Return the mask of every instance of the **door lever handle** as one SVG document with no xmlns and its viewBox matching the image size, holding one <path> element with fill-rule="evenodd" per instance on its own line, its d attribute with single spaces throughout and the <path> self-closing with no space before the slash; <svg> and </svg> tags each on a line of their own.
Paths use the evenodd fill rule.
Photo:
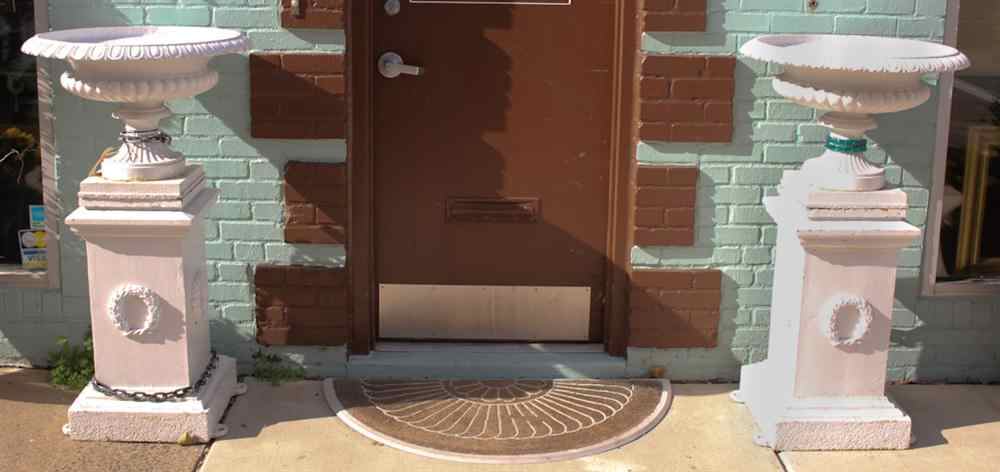
<svg viewBox="0 0 1000 472">
<path fill-rule="evenodd" d="M 418 76 L 423 75 L 424 71 L 423 67 L 414 66 L 405 64 L 401 56 L 394 52 L 386 52 L 379 57 L 378 64 L 378 70 L 381 75 L 386 78 L 395 78 L 401 75 L 409 75 Z"/>
</svg>

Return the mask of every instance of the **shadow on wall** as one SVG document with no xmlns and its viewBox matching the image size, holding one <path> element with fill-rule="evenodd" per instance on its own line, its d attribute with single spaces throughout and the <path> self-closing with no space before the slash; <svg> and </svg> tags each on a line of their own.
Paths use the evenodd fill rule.
<svg viewBox="0 0 1000 472">
<path fill-rule="evenodd" d="M 235 176 L 214 173 L 208 160 L 220 159 L 222 164 L 238 160 L 249 161 L 253 166 L 263 162 L 272 169 L 269 174 L 251 175 L 254 184 L 271 185 L 274 203 L 281 203 L 281 178 L 286 163 L 290 161 L 329 162 L 344 162 L 347 157 L 346 141 L 342 139 L 305 139 L 299 140 L 259 139 L 251 137 L 249 55 L 229 55 L 213 59 L 212 65 L 220 74 L 219 84 L 211 90 L 192 99 L 173 102 L 168 106 L 176 113 L 165 128 L 180 139 L 175 139 L 175 148 L 183 151 L 194 162 L 206 163 L 209 179 L 230 178 Z M 344 265 L 346 255 L 342 245 L 318 245 L 284 244 L 280 249 L 268 254 L 268 262 L 324 265 L 329 266 Z M 343 39 L 342 34 L 333 32 L 301 33 L 303 37 L 325 47 Z M 207 120 L 182 122 L 185 115 L 198 116 Z M 228 195 L 224 188 L 221 200 L 240 198 Z M 317 53 L 326 51 L 304 50 L 287 52 L 306 52 Z M 211 185 L 219 186 L 217 181 Z"/>
<path fill-rule="evenodd" d="M 0 363 L 42 366 L 47 365 L 49 352 L 56 349 L 56 337 L 64 336 L 78 343 L 89 328 L 89 306 L 84 243 L 60 222 L 61 288 L 56 290 L 15 288 L 0 290 Z M 57 118 L 55 126 L 55 145 L 58 194 L 61 220 L 76 208 L 79 184 L 104 148 L 115 145 L 120 124 L 109 117 L 115 106 L 85 100 L 71 95 L 58 85 L 58 77 L 69 68 L 65 62 L 41 59 L 40 64 L 47 69 L 47 75 L 53 82 L 53 110 Z M 119 6 L 104 0 L 49 0 L 50 26 L 53 30 L 84 27 L 138 24 L 143 21 L 139 6 Z"/>
<path fill-rule="evenodd" d="M 633 249 L 632 262 L 638 268 L 716 267 L 723 271 L 723 295 L 717 348 L 661 349 L 633 348 L 629 350 L 629 374 L 645 375 L 650 367 L 664 366 L 670 379 L 688 381 L 736 381 L 741 365 L 766 358 L 772 267 L 768 264 L 753 266 L 741 265 L 741 246 L 758 246 L 770 252 L 774 242 L 768 239 L 774 224 L 770 219 L 732 220 L 729 209 L 731 205 L 759 205 L 764 194 L 772 192 L 782 174 L 779 168 L 761 171 L 765 183 L 755 188 L 734 185 L 732 168 L 762 161 L 760 146 L 755 143 L 752 125 L 755 117 L 753 97 L 741 96 L 739 89 L 734 104 L 734 134 L 731 143 L 690 143 L 640 142 L 637 159 L 643 164 L 697 164 L 701 169 L 698 181 L 695 245 L 691 247 L 646 247 Z M 735 75 L 737 85 L 754 83 L 756 74 L 744 60 L 737 60 Z"/>
<path fill-rule="evenodd" d="M 976 383 L 1000 381 L 1000 322 L 997 318 L 1000 307 L 992 298 L 952 297 L 925 297 L 920 294 L 921 267 L 912 263 L 907 267 L 899 267 L 898 272 L 889 364 L 889 380 L 901 382 L 923 382 Z M 936 114 L 938 91 L 935 87 L 932 99 L 915 109 L 901 113 L 876 116 L 880 127 L 868 135 L 885 153 L 876 153 L 885 161 L 870 157 L 872 161 L 886 165 L 887 179 L 890 186 L 901 187 L 911 195 L 908 221 L 925 231 L 928 216 L 927 195 L 933 184 L 934 147 L 937 130 Z M 907 251 L 923 247 L 922 235 Z"/>
<path fill-rule="evenodd" d="M 434 85 L 425 96 L 446 91 L 469 94 L 454 100 L 460 107 L 432 112 L 428 103 L 421 119 L 399 124 L 409 128 L 410 145 L 425 150 L 433 162 L 419 162 L 402 149 L 385 148 L 377 162 L 379 175 L 391 177 L 433 174 L 449 177 L 451 186 L 428 195 L 436 186 L 414 179 L 378 183 L 378 223 L 394 227 L 380 243 L 400 251 L 403 263 L 380 266 L 381 271 L 401 269 L 400 277 L 418 277 L 435 263 L 423 264 L 412 260 L 421 253 L 453 264 L 465 283 L 485 283 L 511 275 L 497 266 L 511 266 L 500 256 L 514 256 L 526 267 L 533 267 L 531 256 L 560 255 L 543 275 L 533 271 L 522 276 L 537 285 L 559 285 L 561 281 L 580 279 L 580 271 L 593 278 L 578 284 L 596 287 L 593 297 L 595 304 L 602 296 L 605 265 L 603 241 L 583 240 L 576 234 L 578 224 L 563 211 L 555 221 L 542 221 L 533 225 L 500 225 L 490 241 L 502 240 L 502 251 L 483 251 L 483 244 L 473 241 L 472 236 L 482 237 L 484 225 L 475 223 L 423 224 L 417 214 L 440 220 L 440 210 L 449 196 L 491 197 L 526 196 L 511 184 L 519 183 L 511 174 L 526 169 L 525 162 L 551 160 L 552 164 L 575 163 L 579 155 L 594 154 L 593 149 L 565 140 L 550 142 L 541 138 L 557 120 L 537 116 L 537 103 L 527 102 L 557 94 L 547 89 L 539 95 L 541 85 L 530 80 L 519 84 L 535 95 L 521 100 L 513 112 L 540 126 L 521 127 L 517 132 L 534 137 L 533 147 L 515 169 L 504 158 L 518 153 L 508 145 L 502 150 L 496 145 L 498 131 L 510 131 L 512 61 L 489 36 L 510 30 L 510 19 L 495 11 L 481 22 L 438 20 L 457 26 L 449 31 L 468 39 L 459 46 L 477 53 L 455 54 L 450 60 L 470 65 L 466 57 L 486 57 L 470 86 L 471 77 L 445 73 L 450 67 L 431 68 L 421 81 Z M 222 123 L 222 132 L 188 127 L 178 144 L 195 160 L 204 158 L 266 160 L 278 171 L 273 183 L 279 188 L 280 172 L 288 160 L 337 162 L 346 159 L 346 148 L 342 140 L 268 140 L 251 138 L 248 60 L 246 56 L 226 56 L 214 60 L 221 79 L 218 87 L 194 100 L 171 105 L 175 112 L 186 115 L 210 114 Z M 220 318 L 213 321 L 213 338 L 227 349 L 256 350 L 255 344 L 246 342 L 245 327 Z M 405 78 L 392 82 L 376 77 L 376 89 L 386 93 L 402 93 L 407 100 L 424 96 L 407 88 Z M 551 193 L 550 204 L 575 186 L 576 165 L 564 173 L 567 181 L 552 189 L 534 189 L 541 194 Z M 426 60 L 419 54 L 433 54 L 434 48 L 419 50 L 412 44 L 404 43 L 395 48 L 405 57 L 421 64 Z M 313 262 L 312 247 L 291 245 L 293 263 Z M 571 101 L 567 108 L 577 117 L 590 116 L 589 107 Z M 607 163 L 590 159 L 582 175 L 597 167 L 606 173 Z M 610 102 L 600 104 L 593 116 L 610 116 Z M 420 196 L 412 212 L 398 211 L 399 205 L 409 205 L 413 195 Z M 306 41 L 320 41 L 318 33 L 293 33 Z M 598 146 L 605 157 L 609 137 L 605 131 Z M 417 251 L 406 249 L 416 239 L 425 245 Z M 495 93 L 476 95 L 483 87 L 495 89 Z M 397 115 L 386 105 L 383 118 Z M 603 204 L 592 210 L 600 214 L 607 211 Z M 453 125 L 463 132 L 448 133 Z M 377 147 L 389 142 L 377 140 Z M 550 81 L 543 87 L 556 87 Z"/>
</svg>

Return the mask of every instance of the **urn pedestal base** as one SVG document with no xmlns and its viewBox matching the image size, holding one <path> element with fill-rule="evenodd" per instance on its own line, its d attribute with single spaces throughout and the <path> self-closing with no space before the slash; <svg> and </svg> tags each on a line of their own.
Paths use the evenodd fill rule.
<svg viewBox="0 0 1000 472">
<path fill-rule="evenodd" d="M 212 357 L 207 308 L 207 271 L 202 216 L 217 198 L 218 191 L 206 186 L 202 167 L 190 165 L 178 177 L 168 180 L 121 182 L 92 176 L 81 183 L 80 207 L 67 218 L 67 225 L 86 242 L 92 332 L 94 343 L 95 380 L 110 388 L 132 393 L 165 394 L 197 385 L 204 375 L 210 375 L 202 387 L 186 396 L 162 402 L 124 400 L 106 396 L 89 385 L 70 408 L 67 432 L 73 439 L 160 442 L 177 442 L 185 432 L 191 441 L 204 442 L 223 433 L 217 423 L 232 396 L 238 393 L 235 360 L 220 355 L 214 369 L 209 369 Z"/>
<path fill-rule="evenodd" d="M 99 393 L 90 384 L 83 390 L 71 406 L 68 413 L 69 422 L 63 430 L 71 439 L 80 440 L 141 442 L 178 442 L 185 433 L 191 442 L 205 443 L 212 439 L 226 434 L 226 427 L 220 424 L 221 415 L 225 412 L 231 397 L 244 393 L 247 386 L 237 383 L 235 359 L 225 356 L 219 356 L 218 364 L 209 381 L 196 395 L 181 400 L 158 403 L 119 400 Z"/>
<path fill-rule="evenodd" d="M 742 367 L 740 389 L 732 394 L 734 400 L 745 403 L 753 415 L 757 428 L 754 440 L 758 445 L 772 448 L 779 451 L 810 450 L 874 450 L 907 449 L 911 442 L 911 418 L 886 396 L 872 397 L 816 397 L 803 399 L 787 398 L 783 402 L 775 401 L 772 387 L 777 378 L 785 374 L 779 370 L 783 367 L 766 360 Z"/>
<path fill-rule="evenodd" d="M 900 189 L 865 192 L 819 191 L 804 184 L 800 171 L 786 171 L 778 196 L 765 198 L 766 209 L 778 225 L 775 273 L 767 360 L 742 367 L 739 391 L 732 398 L 747 405 L 758 428 L 757 444 L 783 450 L 902 449 L 910 445 L 911 419 L 884 395 L 896 275 L 897 251 L 919 236 L 920 230 L 905 221 L 907 197 Z"/>
</svg>

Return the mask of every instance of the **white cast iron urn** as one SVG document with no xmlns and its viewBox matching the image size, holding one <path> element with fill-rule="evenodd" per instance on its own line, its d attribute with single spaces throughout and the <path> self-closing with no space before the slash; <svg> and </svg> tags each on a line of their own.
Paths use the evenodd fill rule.
<svg viewBox="0 0 1000 472">
<path fill-rule="evenodd" d="M 243 33 L 211 28 L 175 27 L 112 27 L 57 31 L 36 35 L 21 47 L 25 53 L 69 62 L 72 69 L 61 76 L 62 87 L 85 99 L 122 104 L 115 116 L 123 122 L 122 146 L 102 163 L 102 176 L 89 176 L 80 183 L 79 205 L 66 219 L 66 225 L 86 243 L 91 329 L 94 347 L 94 378 L 70 406 L 64 432 L 76 440 L 147 442 L 206 442 L 227 432 L 220 419 L 232 397 L 246 390 L 237 382 L 236 359 L 212 352 L 208 316 L 208 268 L 205 256 L 203 216 L 216 201 L 219 190 L 209 187 L 202 166 L 186 163 L 182 154 L 169 148 L 170 139 L 158 127 L 158 123 L 171 114 L 163 102 L 193 96 L 211 89 L 218 81 L 218 74 L 209 68 L 211 57 L 248 50 L 249 42 Z"/>
<path fill-rule="evenodd" d="M 764 35 L 749 41 L 739 50 L 744 56 L 783 66 L 784 71 L 772 80 L 776 92 L 800 105 L 828 112 L 818 121 L 831 129 L 825 153 L 804 163 L 801 175 L 808 184 L 824 190 L 853 191 L 875 191 L 884 187 L 884 170 L 864 159 L 867 142 L 864 135 L 878 126 L 870 114 L 899 112 L 916 107 L 930 98 L 930 89 L 921 78 L 926 74 L 953 71 L 968 67 L 969 61 L 962 53 L 946 45 L 915 40 L 879 37 L 832 35 Z"/>
<path fill-rule="evenodd" d="M 23 44 L 22 51 L 26 54 L 69 61 L 73 70 L 62 75 L 60 81 L 64 88 L 74 94 L 90 100 L 123 103 L 114 116 L 123 121 L 122 145 L 116 153 L 102 164 L 102 177 L 111 180 L 162 180 L 176 177 L 185 172 L 184 156 L 169 147 L 170 138 L 158 128 L 159 122 L 173 113 L 163 105 L 165 101 L 190 97 L 211 89 L 218 81 L 218 74 L 207 66 L 213 56 L 244 51 L 250 46 L 247 38 L 240 32 L 213 28 L 140 26 L 136 27 L 108 27 L 65 30 L 38 34 Z"/>
<path fill-rule="evenodd" d="M 912 420 L 885 392 L 892 327 L 899 251 L 920 236 L 920 229 L 907 222 L 908 195 L 899 188 L 885 188 L 884 170 L 865 160 L 866 132 L 876 128 L 872 114 L 897 112 L 917 107 L 931 96 L 924 74 L 951 71 L 968 66 L 967 58 L 951 47 L 922 41 L 874 37 L 819 35 L 769 35 L 756 38 L 740 49 L 744 55 L 782 66 L 783 70 L 773 81 L 774 90 L 798 104 L 827 112 L 819 121 L 831 129 L 824 154 L 805 162 L 800 170 L 784 170 L 777 194 L 764 197 L 764 205 L 777 227 L 767 358 L 741 367 L 740 386 L 731 398 L 746 404 L 756 426 L 755 442 L 779 451 L 905 449 L 911 445 Z"/>
</svg>

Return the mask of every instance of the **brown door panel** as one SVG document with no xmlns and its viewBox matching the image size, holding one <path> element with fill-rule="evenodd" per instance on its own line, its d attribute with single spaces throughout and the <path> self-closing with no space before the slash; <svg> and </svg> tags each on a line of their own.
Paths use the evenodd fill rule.
<svg viewBox="0 0 1000 472">
<path fill-rule="evenodd" d="M 407 63 L 425 68 L 422 76 L 374 77 L 374 172 L 376 277 L 379 283 L 396 284 L 583 286 L 592 287 L 591 339 L 601 339 L 607 239 L 612 91 L 611 77 L 613 12 L 611 1 L 578 0 L 569 5 L 517 5 L 414 4 L 403 0 L 400 14 L 388 17 L 377 5 L 375 19 L 375 57 L 393 50 Z M 532 201 L 532 209 L 510 203 Z M 465 217 L 455 218 L 455 201 Z"/>
</svg>

